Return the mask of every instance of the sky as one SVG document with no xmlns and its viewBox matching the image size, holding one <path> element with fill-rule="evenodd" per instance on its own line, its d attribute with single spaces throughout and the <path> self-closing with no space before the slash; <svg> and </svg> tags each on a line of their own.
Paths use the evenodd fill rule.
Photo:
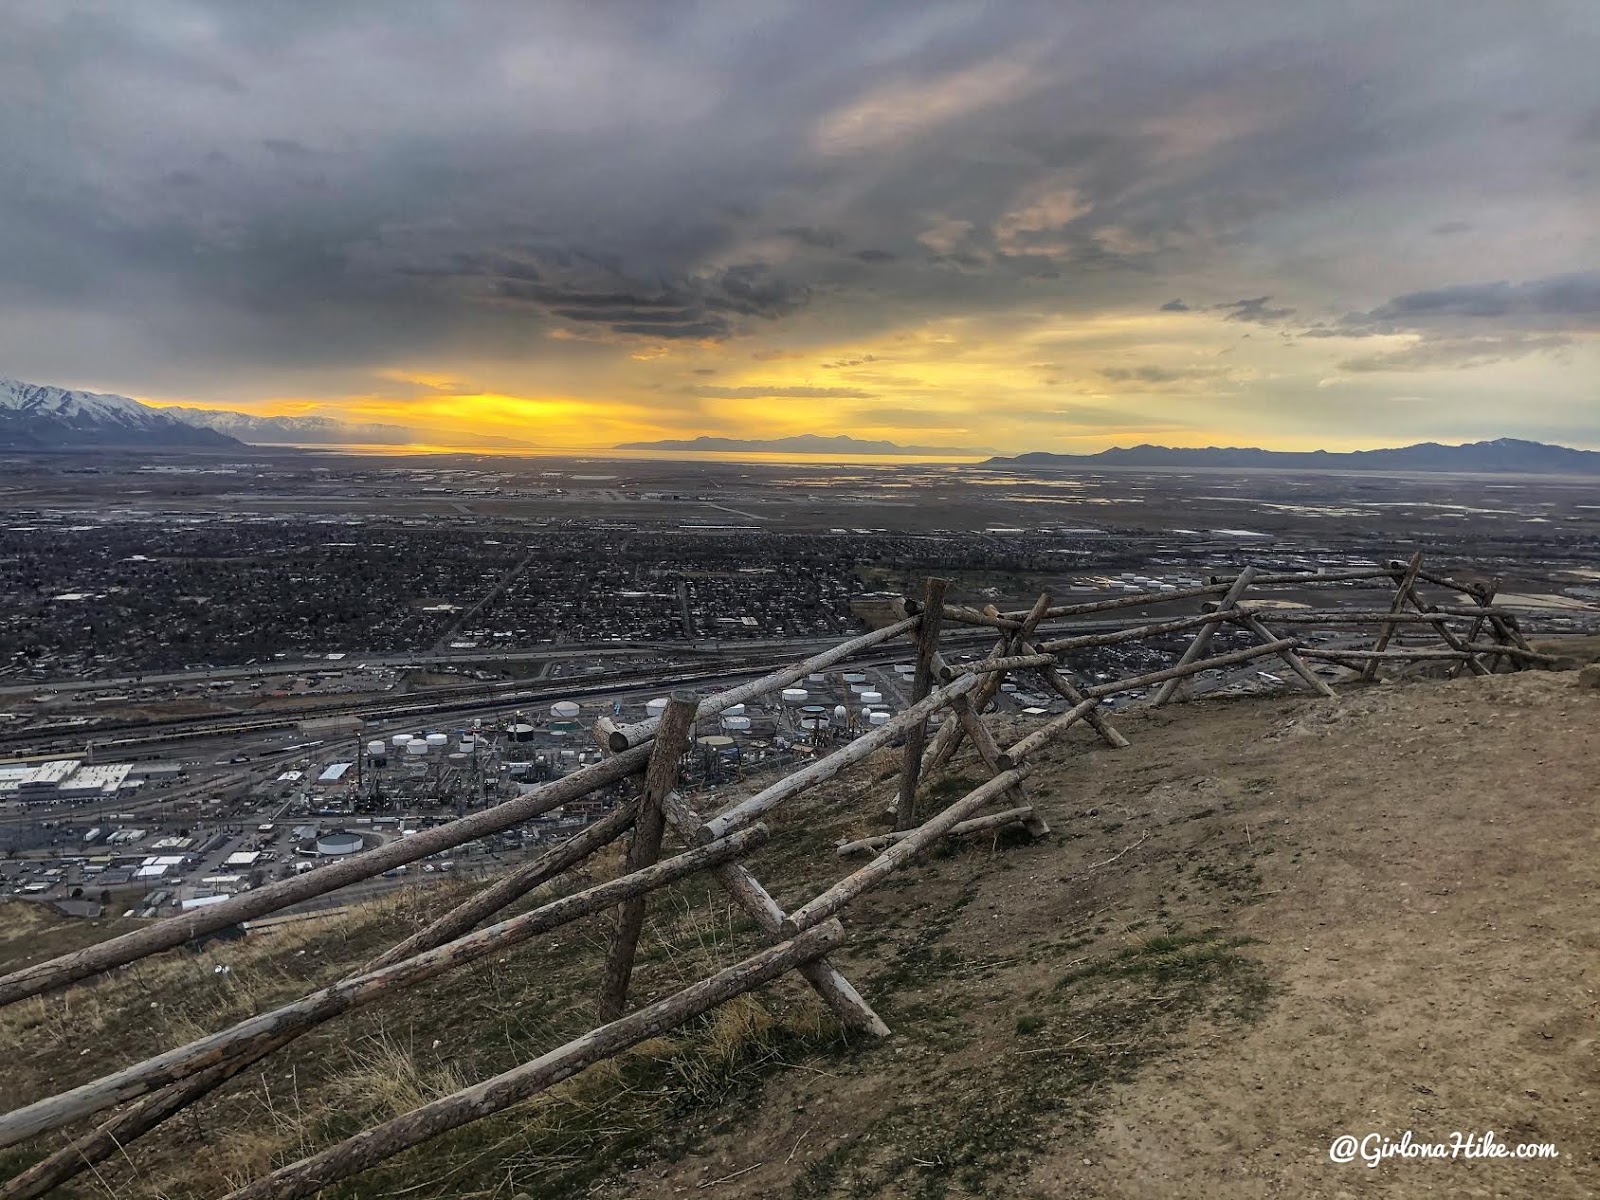
<svg viewBox="0 0 1600 1200">
<path fill-rule="evenodd" d="M 7 0 L 0 49 L 0 376 L 201 406 L 407 424 L 423 442 L 505 436 L 557 451 L 668 437 L 834 434 L 990 450 L 1089 451 L 1141 442 L 1339 449 L 1514 435 L 1600 449 L 1600 8 L 1591 0 L 1320 0 L 973 3 L 767 0 L 544 3 Z"/>
</svg>

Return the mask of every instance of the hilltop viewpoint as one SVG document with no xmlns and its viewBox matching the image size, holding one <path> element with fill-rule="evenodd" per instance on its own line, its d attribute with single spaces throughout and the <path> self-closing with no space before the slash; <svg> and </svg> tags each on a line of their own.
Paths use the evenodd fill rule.
<svg viewBox="0 0 1600 1200">
<path fill-rule="evenodd" d="M 834 959 L 894 1029 L 887 1041 L 847 1036 L 793 975 L 496 1117 L 455 1131 L 322 1194 L 341 1197 L 646 1198 L 1240 1197 L 1589 1196 L 1600 1194 L 1600 740 L 1600 696 L 1590 670 L 1385 682 L 1324 700 L 1296 695 L 1196 702 L 1117 718 L 1132 746 L 1112 751 L 1082 729 L 1046 750 L 1026 788 L 1054 831 L 943 847 L 846 911 L 848 940 Z M 529 1059 L 593 1025 L 608 920 L 601 916 L 329 1023 L 59 1193 L 72 1196 L 210 1197 L 447 1091 Z M 445 884 L 265 934 L 156 958 L 100 981 L 0 1010 L 0 1109 L 59 1091 L 338 978 L 460 897 L 462 884 Z M 849 871 L 834 843 L 877 831 L 899 757 L 886 755 L 780 809 L 753 869 L 787 907 Z M 640 1004 L 744 956 L 760 941 L 704 876 L 652 896 L 634 992 Z M 1556 1158 L 1329 1160 L 1341 1134 L 1431 1142 L 1492 1131 L 1497 1142 L 1553 1144 Z M 119 930 L 119 922 L 71 923 L 15 902 L 0 910 L 0 961 L 12 968 Z M 983 775 L 961 755 L 931 791 L 953 799 Z M 63 1144 L 58 1134 L 0 1156 L 6 1176 Z M 700 798 L 708 811 L 736 793 Z"/>
</svg>

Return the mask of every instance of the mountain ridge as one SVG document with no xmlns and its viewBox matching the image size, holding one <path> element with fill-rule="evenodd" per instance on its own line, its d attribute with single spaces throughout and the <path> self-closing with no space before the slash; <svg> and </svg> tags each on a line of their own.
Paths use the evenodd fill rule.
<svg viewBox="0 0 1600 1200">
<path fill-rule="evenodd" d="M 213 449 L 242 448 L 242 442 L 219 431 L 197 427 L 128 397 L 0 379 L 0 449 L 57 450 L 135 447 L 159 447 Z"/>
<path fill-rule="evenodd" d="M 1563 473 L 1600 474 L 1600 452 L 1514 438 L 1500 438 L 1453 445 L 1431 442 L 1360 451 L 1274 451 L 1253 447 L 1219 447 L 1185 448 L 1143 444 L 1080 455 L 1041 451 L 990 458 L 979 466 L 1043 469 L 1106 466 L 1138 467 L 1259 468 L 1339 470 L 1388 470 L 1486 473 Z"/>
</svg>

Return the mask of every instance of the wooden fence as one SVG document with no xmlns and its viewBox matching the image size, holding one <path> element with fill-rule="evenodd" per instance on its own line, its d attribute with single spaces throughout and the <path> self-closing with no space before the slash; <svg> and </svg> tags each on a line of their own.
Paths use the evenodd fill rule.
<svg viewBox="0 0 1600 1200">
<path fill-rule="evenodd" d="M 795 970 L 847 1027 L 880 1037 L 889 1029 L 828 957 L 844 940 L 839 913 L 939 840 L 1018 825 L 1037 837 L 1049 831 L 1025 793 L 1030 756 L 1082 721 L 1112 748 L 1130 744 L 1109 720 L 1106 699 L 1151 687 L 1155 706 L 1176 700 L 1197 674 L 1270 657 L 1280 659 L 1300 686 L 1325 697 L 1334 693 L 1305 660 L 1342 663 L 1369 680 L 1382 664 L 1440 658 L 1479 675 L 1549 662 L 1530 648 L 1512 610 L 1493 605 L 1494 589 L 1424 571 L 1421 555 L 1383 568 L 1308 575 L 1242 573 L 1183 591 L 1141 592 L 1088 603 L 1053 605 L 1046 594 L 1024 613 L 946 604 L 944 580 L 930 579 L 920 602 L 905 601 L 894 623 L 709 698 L 675 692 L 660 717 L 624 726 L 603 718 L 594 731 L 609 757 L 518 798 L 321 868 L 0 977 L 0 1006 L 47 993 L 513 826 L 624 779 L 637 781 L 637 795 L 576 834 L 487 886 L 339 983 L 0 1117 L 0 1149 L 115 1109 L 116 1113 L 0 1186 L 3 1200 L 37 1197 L 104 1160 L 252 1065 L 329 1020 L 588 916 L 616 908 L 599 1003 L 602 1025 L 530 1062 L 417 1109 L 275 1171 L 232 1193 L 232 1199 L 306 1196 L 450 1129 L 498 1112 L 731 998 Z M 705 818 L 676 789 L 697 719 L 764 696 L 896 639 L 910 640 L 916 657 L 909 705 L 886 723 Z M 742 861 L 772 836 L 761 818 L 797 795 L 896 742 L 903 748 L 888 833 L 842 845 L 840 855 L 871 853 L 875 857 L 789 913 L 782 909 Z M 764 934 L 769 947 L 660 1001 L 629 1011 L 629 986 L 649 893 L 702 872 L 708 873 Z M 1191 632 L 1185 651 L 1169 667 L 1103 683 L 1077 683 L 1061 655 Z M 982 717 L 1008 676 L 1027 671 L 1071 707 L 1003 747 Z M 482 925 L 538 886 L 569 871 L 631 830 L 624 873 L 521 914 Z M 1394 584 L 1387 609 L 1263 608 L 1246 599 L 1251 590 L 1381 582 Z M 965 739 L 992 777 L 942 810 L 925 812 L 923 780 L 950 759 Z M 1187 599 L 1204 601 L 1203 612 L 1100 632 L 1052 635 L 1046 623 Z M 993 628 L 997 640 L 986 659 L 954 665 L 940 654 L 940 631 L 951 624 Z M 1371 645 L 1313 643 L 1282 629 L 1350 631 L 1374 627 Z M 1212 654 L 1212 637 L 1226 626 L 1254 639 L 1242 649 Z M 1419 582 L 1455 592 L 1465 604 L 1428 604 L 1417 594 Z M 1396 646 L 1394 638 L 1410 631 L 1435 635 L 1438 647 Z M 669 831 L 683 848 L 663 858 Z"/>
</svg>

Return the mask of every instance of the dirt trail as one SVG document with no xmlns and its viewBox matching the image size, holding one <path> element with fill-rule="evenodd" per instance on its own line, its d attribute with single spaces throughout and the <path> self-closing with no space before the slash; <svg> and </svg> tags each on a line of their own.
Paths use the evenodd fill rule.
<svg viewBox="0 0 1600 1200">
<path fill-rule="evenodd" d="M 608 1190 L 614 1196 L 1364 1197 L 1417 1195 L 1583 1197 L 1600 1195 L 1600 833 L 1600 695 L 1561 673 L 1378 686 L 1328 701 L 1294 698 L 1199 704 L 1121 719 L 1133 747 L 1115 753 L 1083 738 L 1052 750 L 1028 786 L 1057 832 L 1041 844 L 943 854 L 853 911 L 851 957 L 842 960 L 897 1031 L 893 1041 L 774 1071 L 749 1102 L 714 1113 L 690 1156 L 637 1167 Z M 1387 1161 L 1375 1169 L 1328 1160 L 1338 1133 L 1401 1135 L 1428 1141 L 1492 1129 L 1502 1142 L 1554 1142 L 1557 1161 Z M 868 828 L 839 817 L 828 834 Z"/>
</svg>

